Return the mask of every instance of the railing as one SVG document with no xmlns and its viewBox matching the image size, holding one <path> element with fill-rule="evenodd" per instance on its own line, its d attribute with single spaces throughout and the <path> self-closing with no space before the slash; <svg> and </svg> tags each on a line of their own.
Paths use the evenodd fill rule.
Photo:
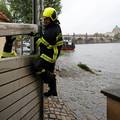
<svg viewBox="0 0 120 120">
<path fill-rule="evenodd" d="M 6 58 L 0 59 L 0 120 L 42 120 L 43 118 L 43 85 L 39 77 L 33 77 L 31 70 L 30 71 L 32 61 L 34 56 L 20 56 L 22 57 L 18 57 Z M 26 24 L 10 23 L 6 23 L 0 22 L 0 36 L 13 35 L 29 34 L 29 33 L 38 31 L 38 29 L 37 25 L 31 24 Z"/>
</svg>

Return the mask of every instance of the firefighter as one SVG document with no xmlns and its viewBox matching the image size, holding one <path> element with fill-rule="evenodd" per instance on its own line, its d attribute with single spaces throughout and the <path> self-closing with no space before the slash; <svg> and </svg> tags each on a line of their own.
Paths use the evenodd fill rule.
<svg viewBox="0 0 120 120">
<path fill-rule="evenodd" d="M 16 38 L 13 36 L 6 36 L 6 40 L 3 50 L 1 57 L 2 58 L 11 57 L 16 56 L 16 53 L 13 51 L 12 50 L 13 43 Z M 0 12 L 0 21 L 3 22 L 11 22 L 9 18 L 2 12 Z"/>
<path fill-rule="evenodd" d="M 44 79 L 44 83 L 47 83 L 49 88 L 48 92 L 44 93 L 44 96 L 48 97 L 51 96 L 57 96 L 56 79 L 56 77 L 54 73 L 55 65 L 57 59 L 60 53 L 62 45 L 63 45 L 62 34 L 61 29 L 59 24 L 60 24 L 57 18 L 56 11 L 55 9 L 51 7 L 48 7 L 44 9 L 43 14 L 44 24 L 44 28 L 43 33 L 40 33 L 40 36 L 36 42 L 36 47 L 40 47 L 40 51 L 39 60 L 35 63 L 36 69 L 37 67 L 37 72 L 39 73 L 43 81 Z"/>
</svg>

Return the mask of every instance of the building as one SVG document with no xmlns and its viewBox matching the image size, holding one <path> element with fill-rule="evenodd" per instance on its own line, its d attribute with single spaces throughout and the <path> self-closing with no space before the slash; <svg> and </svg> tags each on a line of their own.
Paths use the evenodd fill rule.
<svg viewBox="0 0 120 120">
<path fill-rule="evenodd" d="M 113 27 L 113 29 L 112 32 L 108 32 L 104 34 L 107 36 L 112 36 L 112 37 L 117 34 L 120 33 L 120 26 L 119 28 L 117 24 L 114 29 Z"/>
</svg>

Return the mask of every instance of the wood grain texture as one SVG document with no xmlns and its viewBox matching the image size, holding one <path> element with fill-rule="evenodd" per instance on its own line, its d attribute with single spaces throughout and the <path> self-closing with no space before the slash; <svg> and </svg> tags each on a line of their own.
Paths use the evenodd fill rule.
<svg viewBox="0 0 120 120">
<path fill-rule="evenodd" d="M 0 62 L 0 119 L 3 120 L 7 120 L 7 119 L 11 120 L 15 120 L 40 119 L 40 110 L 43 108 L 40 108 L 41 101 L 40 96 L 41 96 L 40 89 L 41 88 L 40 83 L 40 79 L 32 77 L 32 72 L 28 69 L 30 69 L 31 62 L 28 61 L 32 60 L 32 58 L 31 56 L 26 56 L 28 57 L 22 57 L 6 59 L 2 59 Z"/>
<path fill-rule="evenodd" d="M 35 24 L 30 24 L 16 23 L 8 23 L 0 22 L 0 36 L 13 35 L 28 34 L 32 32 L 38 32 L 38 26 Z"/>
</svg>

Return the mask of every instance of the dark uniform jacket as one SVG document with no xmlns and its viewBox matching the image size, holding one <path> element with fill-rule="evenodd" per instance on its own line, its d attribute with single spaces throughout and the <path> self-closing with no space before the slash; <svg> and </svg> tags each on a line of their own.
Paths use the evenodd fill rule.
<svg viewBox="0 0 120 120">
<path fill-rule="evenodd" d="M 39 38 L 37 42 L 36 42 L 39 47 L 40 45 L 40 57 L 46 61 L 50 63 L 55 63 L 60 53 L 61 48 L 63 44 L 62 35 L 61 29 L 58 23 L 57 22 L 53 22 L 49 24 L 50 25 L 45 26 L 43 34 L 41 38 Z"/>
</svg>

